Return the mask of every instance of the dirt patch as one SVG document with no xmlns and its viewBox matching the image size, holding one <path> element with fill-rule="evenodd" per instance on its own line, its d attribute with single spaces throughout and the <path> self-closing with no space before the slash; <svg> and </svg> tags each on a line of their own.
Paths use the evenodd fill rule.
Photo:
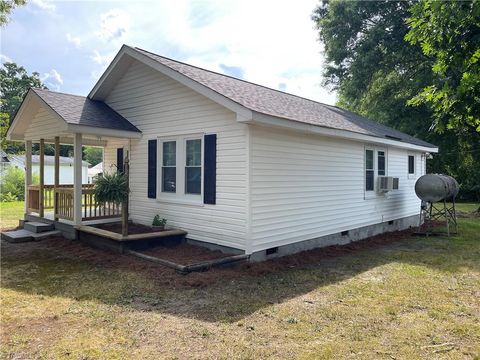
<svg viewBox="0 0 480 360">
<path fill-rule="evenodd" d="M 181 276 L 172 269 L 132 256 L 110 252 L 93 248 L 80 242 L 67 240 L 62 237 L 52 238 L 35 243 L 12 244 L 2 241 L 2 254 L 19 257 L 34 252 L 46 253 L 50 256 L 58 256 L 66 258 L 79 259 L 86 261 L 95 266 L 115 270 L 140 272 L 159 285 L 175 288 L 184 287 L 197 287 L 204 286 L 221 281 L 229 280 L 243 276 L 257 276 L 287 270 L 293 267 L 302 267 L 317 264 L 324 259 L 329 259 L 404 240 L 410 237 L 413 231 L 418 229 L 409 229 L 411 230 L 400 231 L 382 234 L 360 241 L 341 246 L 331 246 L 307 251 L 258 263 L 245 263 L 223 268 L 213 268 L 208 271 L 200 273 L 196 272 Z M 185 245 L 180 247 L 168 249 L 168 254 L 179 253 L 174 255 L 178 261 L 190 261 L 195 253 L 199 260 L 224 255 L 191 245 Z M 162 253 L 162 257 L 167 255 L 167 250 L 163 248 L 151 249 L 156 254 Z M 180 254 L 188 249 L 191 253 Z"/>
<path fill-rule="evenodd" d="M 222 253 L 221 251 L 212 251 L 203 247 L 187 244 L 180 244 L 173 246 L 157 246 L 151 249 L 140 251 L 141 253 L 171 261 L 183 265 L 188 265 L 210 260 L 218 259 L 226 257 L 231 255 Z"/>
<path fill-rule="evenodd" d="M 128 227 L 128 235 L 142 234 L 154 232 L 158 232 L 160 230 L 153 230 L 152 227 L 139 224 L 131 222 L 129 222 Z M 116 223 L 109 223 L 94 225 L 90 225 L 93 227 L 113 232 L 117 233 L 122 234 L 122 224 L 118 222 L 114 222 Z"/>
</svg>

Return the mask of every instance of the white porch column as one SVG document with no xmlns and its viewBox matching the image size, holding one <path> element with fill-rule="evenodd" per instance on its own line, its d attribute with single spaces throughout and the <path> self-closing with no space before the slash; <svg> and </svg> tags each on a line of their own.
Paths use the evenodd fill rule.
<svg viewBox="0 0 480 360">
<path fill-rule="evenodd" d="M 80 225 L 82 220 L 82 207 L 81 203 L 82 199 L 82 134 L 77 132 L 74 136 L 74 221 L 75 225 Z"/>
<path fill-rule="evenodd" d="M 32 183 L 32 141 L 28 140 L 25 143 L 25 195 L 24 193 L 25 199 L 25 214 L 29 214 L 29 195 L 28 188 Z"/>
<path fill-rule="evenodd" d="M 45 162 L 45 143 L 43 138 L 40 139 L 39 150 L 39 158 L 40 162 L 39 163 L 39 215 L 40 217 L 44 217 L 44 184 Z"/>
</svg>

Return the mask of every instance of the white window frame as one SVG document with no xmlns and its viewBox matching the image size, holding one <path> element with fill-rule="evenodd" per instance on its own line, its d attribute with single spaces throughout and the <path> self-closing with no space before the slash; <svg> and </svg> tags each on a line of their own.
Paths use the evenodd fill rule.
<svg viewBox="0 0 480 360">
<path fill-rule="evenodd" d="M 415 179 L 417 176 L 417 157 L 415 153 L 407 153 L 407 173 L 408 179 Z M 409 160 L 410 156 L 413 156 L 414 161 L 413 168 L 414 172 L 412 173 L 409 172 Z"/>
<path fill-rule="evenodd" d="M 203 186 L 204 182 L 204 133 L 191 133 L 189 134 L 182 134 L 171 136 L 158 137 L 157 140 L 158 144 L 157 149 L 157 189 L 161 190 L 157 192 L 157 201 L 161 202 L 191 205 L 203 206 L 203 198 L 204 190 Z M 201 140 L 201 194 L 187 194 L 185 189 L 186 147 L 187 140 L 194 140 L 196 139 Z M 167 192 L 163 192 L 162 179 L 163 153 L 163 142 L 174 141 L 176 142 L 176 193 Z"/>
<path fill-rule="evenodd" d="M 383 196 L 386 194 L 378 192 L 378 176 L 388 176 L 388 148 L 384 147 L 379 147 L 371 145 L 366 145 L 364 148 L 364 152 L 363 154 L 364 158 L 363 175 L 363 181 L 364 199 L 369 199 L 376 198 L 379 196 Z M 374 175 L 373 182 L 373 190 L 366 190 L 366 153 L 367 149 L 373 151 L 373 171 Z M 378 175 L 378 152 L 384 152 L 385 156 L 385 175 Z"/>
</svg>

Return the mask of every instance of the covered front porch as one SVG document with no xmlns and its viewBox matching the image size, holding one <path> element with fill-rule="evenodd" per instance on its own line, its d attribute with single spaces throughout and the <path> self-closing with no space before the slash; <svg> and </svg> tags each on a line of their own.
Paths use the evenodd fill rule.
<svg viewBox="0 0 480 360">
<path fill-rule="evenodd" d="M 99 203 L 94 197 L 94 184 L 82 183 L 82 150 L 84 146 L 103 147 L 104 172 L 123 171 L 125 160 L 128 156 L 131 139 L 141 138 L 141 132 L 124 118 L 104 103 L 93 101 L 84 97 L 52 92 L 42 89 L 30 89 L 17 113 L 7 134 L 7 139 L 25 142 L 25 216 L 28 216 L 71 225 L 81 225 L 93 222 L 111 221 L 122 216 L 121 203 Z M 60 145 L 69 145 L 73 147 L 73 183 L 68 184 L 60 183 Z M 45 148 L 48 143 L 54 146 L 54 184 L 45 184 Z M 32 163 L 33 144 L 38 149 L 39 163 L 38 183 L 33 184 Z"/>
</svg>

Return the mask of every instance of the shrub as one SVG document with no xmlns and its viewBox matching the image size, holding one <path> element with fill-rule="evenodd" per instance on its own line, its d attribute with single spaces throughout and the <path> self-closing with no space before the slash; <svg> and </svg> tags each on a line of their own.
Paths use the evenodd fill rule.
<svg viewBox="0 0 480 360">
<path fill-rule="evenodd" d="M 18 201 L 18 198 L 14 195 L 9 192 L 4 194 L 2 193 L 0 193 L 0 202 L 11 202 Z"/>
<path fill-rule="evenodd" d="M 4 197 L 11 196 L 15 197 L 19 200 L 24 200 L 25 186 L 25 173 L 23 170 L 13 166 L 9 166 L 5 170 L 2 175 L 2 179 L 1 183 L 0 194 Z"/>
</svg>

